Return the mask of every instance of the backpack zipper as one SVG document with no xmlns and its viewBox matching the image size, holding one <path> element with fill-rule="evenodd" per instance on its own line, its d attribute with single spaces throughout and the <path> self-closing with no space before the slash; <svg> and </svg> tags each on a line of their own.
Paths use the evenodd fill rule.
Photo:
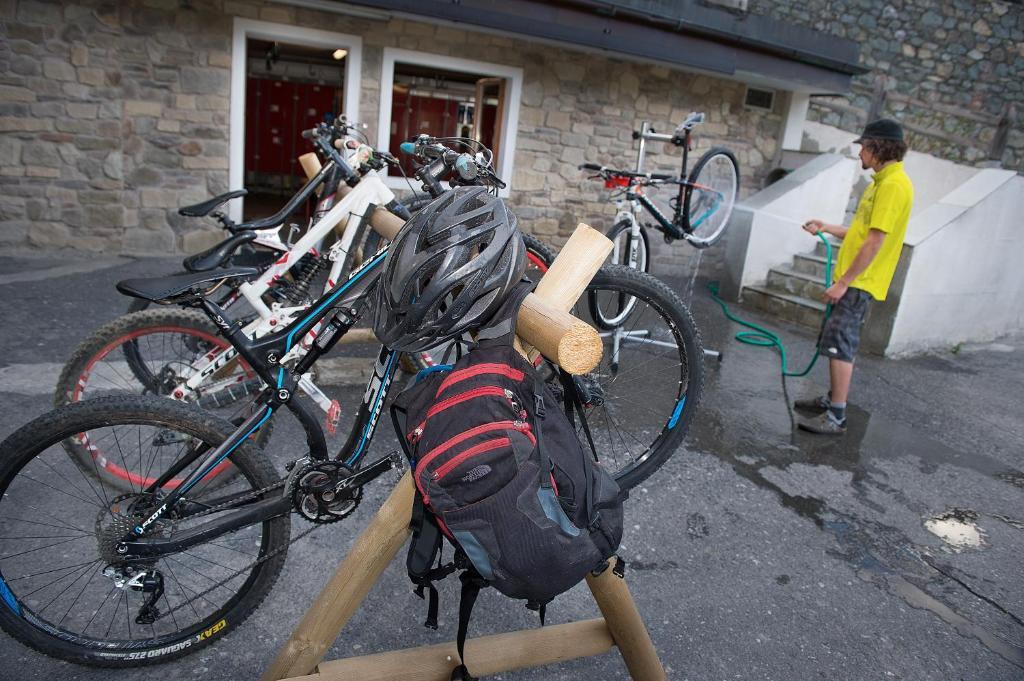
<svg viewBox="0 0 1024 681">
<path fill-rule="evenodd" d="M 494 374 L 501 375 L 516 381 L 520 382 L 524 380 L 524 372 L 514 368 L 507 364 L 497 363 L 482 363 L 452 372 L 441 384 L 435 394 L 435 398 L 452 385 L 459 382 L 479 375 L 490 374 Z"/>
<path fill-rule="evenodd" d="M 485 386 L 461 393 L 437 403 L 429 409 L 425 417 L 416 428 L 407 434 L 407 440 L 411 443 L 416 443 L 422 436 L 427 421 L 438 413 L 470 399 L 486 396 L 504 396 L 509 402 L 515 415 L 522 420 L 526 420 L 527 416 L 526 412 L 516 400 L 514 394 L 511 390 L 494 386 Z"/>
<path fill-rule="evenodd" d="M 511 445 L 511 440 L 507 437 L 503 437 L 485 441 L 474 446 L 457 455 L 444 464 L 440 466 L 432 473 L 433 481 L 438 482 L 460 464 L 473 457 L 495 449 Z"/>
<path fill-rule="evenodd" d="M 416 475 L 417 480 L 421 480 L 428 464 L 435 458 L 451 448 L 468 439 L 480 434 L 496 430 L 516 430 L 525 434 L 536 447 L 536 439 L 528 422 L 521 420 L 515 421 L 499 421 L 480 425 L 454 436 L 445 442 L 431 450 L 420 459 L 417 466 L 421 471 Z"/>
</svg>

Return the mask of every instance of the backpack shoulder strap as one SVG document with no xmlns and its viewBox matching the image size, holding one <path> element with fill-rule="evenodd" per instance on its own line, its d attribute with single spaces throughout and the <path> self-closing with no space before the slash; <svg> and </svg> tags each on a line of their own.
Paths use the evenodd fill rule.
<svg viewBox="0 0 1024 681">
<path fill-rule="evenodd" d="M 517 321 L 518 313 L 524 299 L 534 289 L 534 283 L 524 278 L 511 291 L 504 302 L 485 327 L 480 330 L 477 336 L 478 347 L 512 346 Z"/>
<path fill-rule="evenodd" d="M 468 632 L 468 627 L 472 612 L 480 590 L 489 583 L 471 568 L 461 572 L 460 579 L 462 584 L 459 609 L 459 620 L 457 638 L 457 650 L 459 655 L 460 663 L 452 672 L 450 681 L 475 681 L 475 677 L 470 674 L 465 664 L 464 648 Z"/>
<path fill-rule="evenodd" d="M 414 496 L 411 524 L 412 536 L 407 557 L 407 569 L 410 579 L 416 586 L 415 592 L 418 597 L 428 599 L 428 614 L 424 626 L 436 630 L 438 626 L 438 594 L 434 582 L 444 578 L 456 569 L 454 563 L 442 564 L 442 536 L 439 528 L 417 492 Z"/>
</svg>

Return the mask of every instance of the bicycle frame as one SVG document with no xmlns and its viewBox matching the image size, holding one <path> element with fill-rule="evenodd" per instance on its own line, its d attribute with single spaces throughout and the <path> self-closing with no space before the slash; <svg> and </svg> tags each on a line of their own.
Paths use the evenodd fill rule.
<svg viewBox="0 0 1024 681">
<path fill-rule="evenodd" d="M 322 198 L 320 206 L 330 205 L 330 209 L 321 217 L 293 247 L 282 254 L 281 258 L 255 281 L 242 283 L 238 291 L 260 315 L 243 330 L 248 337 L 261 337 L 289 323 L 308 308 L 304 306 L 283 307 L 278 304 L 267 306 L 261 298 L 274 282 L 292 269 L 302 256 L 308 253 L 317 254 L 317 248 L 326 236 L 340 224 L 346 225 L 341 238 L 328 252 L 332 265 L 324 290 L 325 295 L 334 287 L 342 273 L 354 240 L 376 206 L 387 205 L 396 197 L 373 170 L 364 175 L 361 181 L 337 203 L 333 203 L 334 195 Z M 187 379 L 172 393 L 175 399 L 183 400 L 191 396 L 207 379 L 236 358 L 239 353 L 233 346 L 208 356 L 200 363 L 181 373 Z M 330 413 L 333 403 L 314 383 L 309 377 L 303 376 L 300 386 L 323 411 Z M 289 360 L 309 347 L 313 339 L 301 337 L 290 347 L 287 356 L 282 356 L 280 361 Z M 334 167 L 330 161 L 310 183 L 321 182 Z"/>
<path fill-rule="evenodd" d="M 250 339 L 239 322 L 234 320 L 216 303 L 203 298 L 199 303 L 240 355 L 246 359 L 269 387 L 254 403 L 255 410 L 227 439 L 212 451 L 197 449 L 184 455 L 142 492 L 156 495 L 162 487 L 202 456 L 202 462 L 166 496 L 151 514 L 124 537 L 118 548 L 126 560 L 147 560 L 159 555 L 175 552 L 227 532 L 290 512 L 292 500 L 285 496 L 245 504 L 231 514 L 176 535 L 173 539 L 141 539 L 147 527 L 160 518 L 283 406 L 287 406 L 304 427 L 311 460 L 327 460 L 326 442 L 317 422 L 301 403 L 293 399 L 300 377 L 322 355 L 329 351 L 360 317 L 366 301 L 376 284 L 389 247 L 384 247 L 352 273 L 346 281 L 336 286 L 315 302 L 308 313 L 272 334 L 256 339 Z M 366 445 L 374 432 L 397 365 L 398 354 L 382 346 L 348 440 L 339 452 L 352 452 L 343 463 L 353 468 L 366 453 Z M 325 321 L 323 331 L 292 371 L 283 367 L 280 362 L 304 335 Z M 215 500 L 216 504 L 231 502 L 229 496 Z"/>
</svg>

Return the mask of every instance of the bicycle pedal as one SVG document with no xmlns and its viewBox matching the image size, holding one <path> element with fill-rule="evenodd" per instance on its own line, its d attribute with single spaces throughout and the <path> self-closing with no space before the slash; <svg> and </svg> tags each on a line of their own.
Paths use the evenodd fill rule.
<svg viewBox="0 0 1024 681">
<path fill-rule="evenodd" d="M 335 435 L 340 421 L 341 411 L 341 407 L 338 399 L 333 399 L 327 413 L 325 423 L 325 427 L 329 435 Z"/>
</svg>

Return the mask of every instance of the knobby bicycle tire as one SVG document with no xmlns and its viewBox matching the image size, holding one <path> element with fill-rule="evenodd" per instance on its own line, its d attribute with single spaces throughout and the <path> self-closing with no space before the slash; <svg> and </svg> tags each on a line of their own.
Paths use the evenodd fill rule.
<svg viewBox="0 0 1024 681">
<path fill-rule="evenodd" d="M 600 269 L 588 286 L 587 294 L 629 295 L 636 298 L 637 303 L 629 317 L 613 331 L 602 333 L 604 351 L 601 362 L 595 370 L 577 379 L 587 401 L 587 392 L 596 393 L 601 404 L 587 404 L 588 425 L 598 442 L 598 459 L 603 462 L 622 488 L 629 489 L 646 480 L 668 460 L 680 445 L 696 412 L 702 396 L 704 377 L 703 350 L 699 331 L 684 303 L 669 287 L 655 277 L 622 265 L 608 265 Z M 587 304 L 581 300 L 573 312 L 582 320 L 593 323 Z M 632 334 L 632 340 L 621 342 L 617 357 L 614 351 L 615 332 Z M 585 441 L 585 434 L 580 428 L 578 435 Z"/>
<path fill-rule="evenodd" d="M 113 563 L 105 547 L 124 531 L 118 523 L 134 501 L 82 474 L 62 455 L 62 440 L 113 431 L 120 426 L 128 447 L 130 429 L 153 428 L 154 436 L 147 445 L 174 432 L 184 444 L 216 447 L 235 429 L 230 423 L 190 406 L 158 397 L 121 395 L 74 403 L 49 412 L 25 425 L 0 444 L 0 523 L 5 529 L 0 545 L 0 626 L 13 637 L 44 654 L 76 663 L 110 667 L 129 667 L 165 661 L 188 654 L 233 630 L 257 608 L 275 583 L 284 564 L 290 537 L 290 517 L 282 515 L 196 545 L 186 551 L 155 559 L 149 569 L 168 575 L 166 590 L 156 602 L 159 614 L 152 625 L 132 619 L 144 593 L 110 584 L 114 580 L 100 571 Z M 240 495 L 269 487 L 279 480 L 272 464 L 249 442 L 229 454 Z M 201 593 L 205 586 L 229 566 L 213 567 L 234 560 L 242 570 L 224 581 L 223 592 Z M 202 481 L 190 495 L 194 501 L 217 498 L 222 489 L 202 488 Z M 211 564 L 204 579 L 185 572 L 186 560 L 201 567 Z M 188 555 L 201 551 L 220 560 L 214 561 Z M 119 633 L 127 625 L 128 636 L 110 634 L 117 621 Z M 37 573 L 24 572 L 38 561 L 43 570 Z M 84 573 L 73 563 L 86 555 Z M 24 537 L 11 537 L 21 526 L 29 533 Z M 54 598 L 44 605 L 42 601 L 55 591 Z M 126 616 L 121 623 L 122 597 Z M 111 619 L 103 633 L 108 611 Z"/>
<path fill-rule="evenodd" d="M 168 388 L 157 385 L 156 375 L 173 371 L 177 361 L 189 363 L 208 352 L 230 347 L 211 320 L 199 311 L 160 307 L 122 316 L 100 327 L 80 343 L 62 369 L 54 396 L 54 406 L 59 407 L 104 393 L 156 394 L 166 396 Z M 210 409 L 216 408 L 235 409 L 241 401 L 258 393 L 263 384 L 244 360 L 238 356 L 216 373 L 213 382 L 207 379 L 205 392 L 200 385 L 199 406 Z M 141 480 L 142 471 L 126 470 L 113 460 L 103 458 L 98 469 L 99 475 L 112 484 L 127 489 Z M 96 453 L 70 443 L 68 451 L 87 472 L 95 471 Z M 267 421 L 254 437 L 261 447 L 268 441 L 272 431 L 272 421 Z M 172 358 L 176 338 L 180 339 L 182 358 Z M 129 347 L 139 367 L 131 368 L 131 359 L 127 351 Z M 150 376 L 148 381 L 133 381 L 140 373 Z M 161 362 L 164 366 L 160 372 L 153 369 Z M 225 467 L 217 472 L 227 474 L 231 471 Z M 151 345 L 154 354 L 148 355 Z"/>
</svg>

